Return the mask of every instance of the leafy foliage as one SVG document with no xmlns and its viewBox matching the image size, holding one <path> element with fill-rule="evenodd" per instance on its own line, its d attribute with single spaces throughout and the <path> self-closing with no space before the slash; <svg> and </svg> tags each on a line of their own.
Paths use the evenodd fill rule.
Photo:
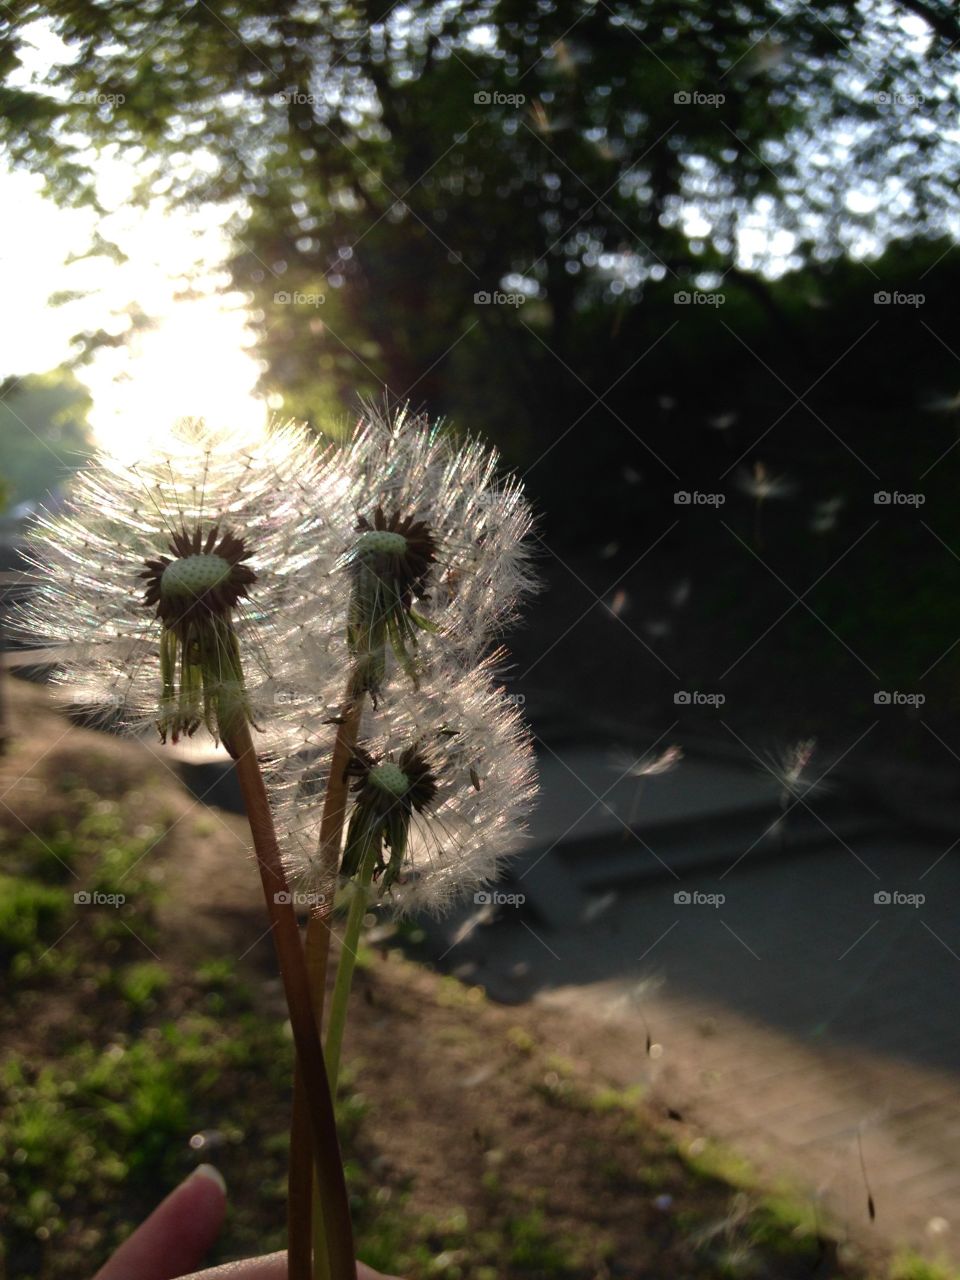
<svg viewBox="0 0 960 1280">
<path fill-rule="evenodd" d="M 90 401 L 86 392 L 70 373 L 56 369 L 50 373 L 7 378 L 0 387 L 0 504 L 41 499 L 60 487 L 69 474 L 79 466 L 89 449 L 89 431 L 86 421 Z"/>
</svg>

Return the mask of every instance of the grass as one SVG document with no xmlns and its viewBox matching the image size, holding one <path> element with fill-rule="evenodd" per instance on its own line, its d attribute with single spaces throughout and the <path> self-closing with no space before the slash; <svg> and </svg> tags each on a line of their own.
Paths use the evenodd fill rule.
<svg viewBox="0 0 960 1280">
<path fill-rule="evenodd" d="M 215 1261 L 265 1252 L 283 1246 L 286 1151 L 292 1053 L 268 945 L 250 947 L 262 929 L 253 879 L 249 898 L 203 919 L 225 919 L 230 930 L 215 941 L 194 918 L 195 900 L 176 901 L 178 880 L 161 875 L 176 853 L 198 857 L 222 839 L 221 863 L 204 866 L 196 883 L 223 883 L 238 854 L 216 816 L 179 823 L 170 781 L 148 787 L 135 769 L 120 788 L 100 762 L 89 764 L 90 735 L 84 736 L 73 769 L 58 762 L 26 827 L 11 823 L 0 831 L 0 970 L 9 994 L 0 1011 L 0 1218 L 0 1272 L 24 1280 L 84 1280 L 158 1200 L 200 1160 L 213 1160 L 227 1174 L 232 1209 Z M 621 1275 L 709 1280 L 827 1276 L 840 1280 L 949 1280 L 951 1274 L 912 1254 L 877 1268 L 843 1255 L 821 1231 L 808 1202 L 789 1188 L 767 1188 L 734 1152 L 657 1120 L 639 1088 L 617 1089 L 552 1046 L 533 1012 L 491 1006 L 482 990 L 431 973 L 396 950 L 366 946 L 360 965 L 338 1113 L 360 1254 L 371 1266 L 418 1280 L 582 1280 Z M 77 891 L 125 898 L 117 906 L 74 903 Z M 170 921 L 187 921 L 182 938 L 169 940 Z"/>
</svg>

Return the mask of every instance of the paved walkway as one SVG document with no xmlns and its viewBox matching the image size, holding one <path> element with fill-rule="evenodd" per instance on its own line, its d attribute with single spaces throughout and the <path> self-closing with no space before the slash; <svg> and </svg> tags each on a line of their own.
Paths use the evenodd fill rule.
<svg viewBox="0 0 960 1280">
<path fill-rule="evenodd" d="M 617 779 L 626 765 L 593 750 L 570 749 L 543 752 L 544 814 L 506 889 L 528 892 L 523 908 L 476 908 L 442 927 L 434 940 L 445 965 L 505 1001 L 537 1000 L 565 1015 L 570 1051 L 592 1058 L 619 1084 L 647 1083 L 656 1099 L 735 1147 L 771 1176 L 786 1172 L 806 1186 L 838 1228 L 960 1259 L 960 1023 L 960 845 L 895 830 L 838 793 L 809 794 L 771 831 L 780 811 L 777 786 L 759 771 L 706 760 L 685 761 L 673 774 L 643 779 L 639 807 L 636 778 Z M 861 1146 L 878 1217 L 871 1225 L 859 1152 Z M 648 1027 L 656 1046 L 652 1058 L 644 1051 Z"/>
</svg>

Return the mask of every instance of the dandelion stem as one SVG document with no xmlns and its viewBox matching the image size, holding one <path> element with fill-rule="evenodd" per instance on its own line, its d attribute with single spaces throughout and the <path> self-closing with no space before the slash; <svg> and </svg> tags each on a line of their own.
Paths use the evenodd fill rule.
<svg viewBox="0 0 960 1280">
<path fill-rule="evenodd" d="M 356 680 L 352 676 L 348 688 L 348 700 L 336 734 L 321 823 L 320 856 L 325 882 L 335 887 L 348 799 L 347 766 L 352 758 L 358 735 L 362 700 L 354 691 Z M 291 1122 L 288 1204 L 299 1207 L 310 1193 L 305 1189 L 313 1185 L 311 1135 L 305 1116 L 307 1098 L 299 1062 L 295 1068 L 293 1111 Z M 306 963 L 316 1025 L 321 1028 L 323 1020 L 334 893 L 330 891 L 325 902 L 311 912 L 306 932 Z M 314 1280 L 327 1280 L 323 1206 L 314 1184 L 313 1201 L 313 1234 Z M 294 1251 L 299 1262 L 306 1247 L 299 1239 Z"/>
<path fill-rule="evenodd" d="M 375 861 L 375 851 L 372 844 L 365 853 L 358 876 L 351 886 L 352 895 L 340 953 L 325 1042 L 325 1058 L 331 1093 L 336 1098 L 341 1052 L 353 976 L 358 958 L 358 947 Z"/>
<path fill-rule="evenodd" d="M 352 1231 L 343 1169 L 337 1138 L 334 1110 L 318 1030 L 311 1003 L 307 969 L 296 918 L 290 899 L 264 782 L 247 721 L 238 715 L 223 738 L 234 759 L 251 829 L 281 975 L 283 981 L 300 1070 L 310 1087 L 302 1090 L 307 1112 L 305 1129 L 312 1138 L 318 1190 L 325 1209 L 326 1243 L 332 1280 L 355 1280 L 356 1270 Z"/>
</svg>

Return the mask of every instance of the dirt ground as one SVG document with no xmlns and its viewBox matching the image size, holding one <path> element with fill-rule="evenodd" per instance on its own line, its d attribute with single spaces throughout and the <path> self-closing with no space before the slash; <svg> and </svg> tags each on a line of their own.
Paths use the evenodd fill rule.
<svg viewBox="0 0 960 1280">
<path fill-rule="evenodd" d="M 732 1159 L 717 1177 L 708 1165 L 710 1135 L 645 1095 L 646 1063 L 637 1062 L 637 1089 L 623 1090 L 623 1047 L 612 1028 L 545 1007 L 506 1008 L 492 1004 L 482 991 L 439 976 L 412 959 L 388 926 L 373 931 L 356 984 L 346 1046 L 347 1080 L 365 1115 L 351 1142 L 350 1156 L 362 1166 L 380 1205 L 435 1224 L 422 1232 L 424 1247 L 448 1252 L 434 1273 L 457 1275 L 452 1235 L 510 1232 L 517 1275 L 636 1276 L 748 1274 L 777 1276 L 858 1275 L 880 1266 L 886 1251 L 852 1237 L 841 1244 L 817 1237 L 814 1253 L 764 1255 L 764 1229 L 756 1227 L 754 1191 L 729 1181 Z M 0 833 L 12 837 L 43 824 L 52 786 L 66 774 L 80 775 L 101 795 L 133 796 L 143 822 L 159 814 L 168 830 L 148 856 L 160 889 L 159 933 L 146 950 L 182 981 L 182 1001 L 192 999 L 191 974 L 201 960 L 228 958 L 253 986 L 260 1012 L 282 1021 L 283 1006 L 243 819 L 196 802 L 160 750 L 70 725 L 42 688 L 9 680 L 7 692 L 15 745 L 0 765 Z M 86 1015 L 96 1035 L 96 1011 L 79 1009 L 75 992 L 49 992 L 11 1046 L 54 1055 L 59 1029 Z M 227 1147 L 218 1157 L 239 1204 L 258 1205 L 260 1188 L 244 1150 Z M 761 1250 L 744 1271 L 723 1270 L 719 1258 Z M 223 1088 L 249 1088 L 256 1083 L 239 1079 Z M 616 1056 L 617 1071 L 604 1069 Z"/>
</svg>

